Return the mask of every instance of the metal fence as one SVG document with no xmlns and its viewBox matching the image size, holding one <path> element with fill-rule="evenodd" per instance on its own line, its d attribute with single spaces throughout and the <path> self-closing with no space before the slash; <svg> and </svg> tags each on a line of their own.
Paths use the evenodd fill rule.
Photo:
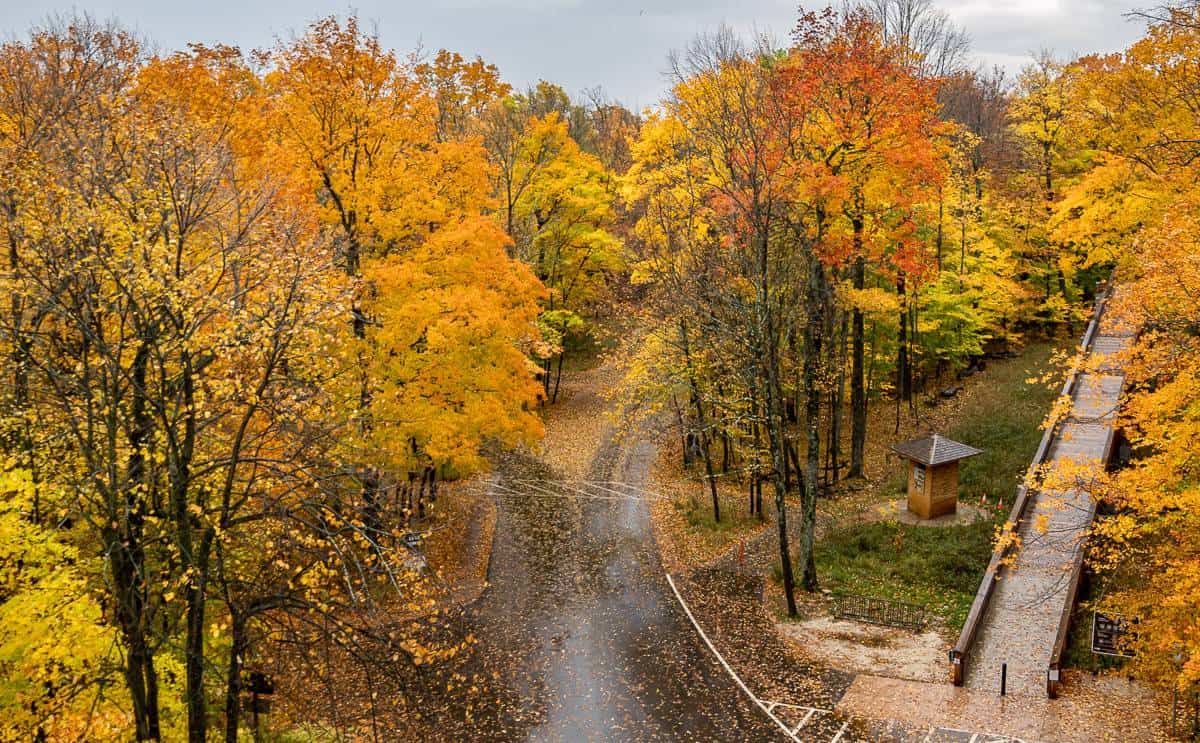
<svg viewBox="0 0 1200 743">
<path fill-rule="evenodd" d="M 852 595 L 841 595 L 834 598 L 835 617 L 842 619 L 849 619 L 882 625 L 918 629 L 923 629 L 927 623 L 927 615 L 925 607 L 881 598 Z"/>
</svg>

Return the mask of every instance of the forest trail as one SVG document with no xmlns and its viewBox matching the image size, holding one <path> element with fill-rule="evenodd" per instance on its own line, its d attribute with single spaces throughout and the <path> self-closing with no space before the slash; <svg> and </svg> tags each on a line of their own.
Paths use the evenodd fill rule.
<svg viewBox="0 0 1200 743">
<path fill-rule="evenodd" d="M 646 479 L 657 450 L 651 429 L 625 434 L 607 413 L 614 404 L 606 394 L 624 379 L 620 364 L 612 362 L 565 377 L 558 403 L 547 412 L 547 435 L 540 453 L 505 455 L 489 488 L 499 514 L 486 592 L 467 610 L 464 630 L 479 638 L 461 667 L 450 669 L 486 689 L 481 707 L 469 708 L 473 696 L 462 688 L 437 693 L 438 703 L 431 705 L 427 740 L 565 741 L 570 740 L 656 741 L 769 740 L 773 734 L 767 720 L 743 698 L 725 672 L 703 651 L 667 583 L 651 532 Z"/>
<path fill-rule="evenodd" d="M 1000 692 L 1002 669 L 1007 668 L 1006 692 L 1017 695 L 1046 695 L 1049 666 L 1067 602 L 1074 600 L 1071 584 L 1076 561 L 1097 506 L 1084 487 L 1031 491 L 1024 513 L 1017 526 L 1020 546 L 1012 566 L 998 568 L 993 595 L 984 608 L 975 640 L 967 658 L 966 685 L 974 690 Z M 1124 374 L 1107 358 L 1126 349 L 1133 334 L 1104 311 L 1106 303 L 1099 305 L 1094 337 L 1085 340 L 1086 350 L 1081 371 L 1071 391 L 1071 409 L 1060 425 L 1055 429 L 1044 459 L 1050 473 L 1091 465 L 1108 460 L 1115 432 L 1115 415 L 1124 386 Z M 984 580 L 993 580 L 991 571 Z"/>
</svg>

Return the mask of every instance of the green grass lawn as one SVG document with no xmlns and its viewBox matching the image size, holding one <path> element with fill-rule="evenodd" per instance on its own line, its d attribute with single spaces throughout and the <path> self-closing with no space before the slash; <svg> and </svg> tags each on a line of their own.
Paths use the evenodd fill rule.
<svg viewBox="0 0 1200 743">
<path fill-rule="evenodd" d="M 983 450 L 982 454 L 960 464 L 960 498 L 975 501 L 985 494 L 993 501 L 997 492 L 1010 504 L 1043 434 L 1040 425 L 1050 410 L 1059 390 L 1060 384 L 1026 384 L 1026 379 L 1043 374 L 1049 367 L 1056 344 L 1038 343 L 1029 346 L 1018 359 L 994 362 L 986 372 L 986 382 L 966 402 L 957 421 L 944 432 L 946 436 Z"/>
<path fill-rule="evenodd" d="M 855 525 L 834 532 L 818 543 L 815 553 L 818 574 L 822 587 L 836 594 L 844 593 L 883 598 L 921 605 L 957 630 L 964 621 L 992 551 L 993 521 L 968 526 L 939 528 L 917 527 L 891 522 L 875 522 Z"/>
<path fill-rule="evenodd" d="M 992 512 L 994 517 L 969 526 L 937 528 L 909 526 L 892 522 L 859 523 L 836 528 L 817 544 L 815 557 L 821 586 L 836 593 L 858 594 L 918 604 L 942 618 L 953 631 L 961 628 L 990 557 L 995 525 L 1004 518 L 1043 433 L 1040 426 L 1057 394 L 1056 385 L 1026 384 L 1026 380 L 1046 372 L 1056 345 L 1048 343 L 1030 344 L 1020 358 L 993 362 L 966 399 L 945 434 L 985 452 L 960 464 L 960 499 L 975 505 L 985 494 L 992 505 L 999 493 L 1005 506 Z M 902 471 L 885 484 L 880 495 L 897 498 L 906 486 Z"/>
</svg>

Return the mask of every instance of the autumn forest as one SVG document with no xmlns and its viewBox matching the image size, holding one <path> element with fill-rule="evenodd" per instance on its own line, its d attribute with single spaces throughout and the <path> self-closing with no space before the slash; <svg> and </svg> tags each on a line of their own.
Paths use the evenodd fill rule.
<svg viewBox="0 0 1200 743">
<path fill-rule="evenodd" d="M 598 88 L 573 93 L 548 80 L 520 88 L 472 50 L 390 50 L 365 18 L 329 15 L 259 50 L 207 44 L 163 53 L 125 24 L 77 13 L 11 32 L 0 59 L 0 741 L 685 740 L 917 740 L 940 725 L 1050 740 L 1081 723 L 1040 693 L 1041 738 L 1003 717 L 958 723 L 844 708 L 862 671 L 818 655 L 813 617 L 846 620 L 847 595 L 913 610 L 932 649 L 931 680 L 901 672 L 903 682 L 952 691 L 945 659 L 990 579 L 1050 526 L 1022 512 L 1025 490 L 1084 493 L 1090 506 L 1060 633 L 1068 696 L 1108 673 L 1143 695 L 1105 704 L 1142 706 L 1173 735 L 1194 734 L 1200 655 L 1200 3 L 1186 2 L 1136 14 L 1143 37 L 1123 52 L 1070 58 L 1046 50 L 1015 74 L 976 63 L 968 35 L 928 0 L 866 0 L 834 8 L 802 7 L 780 41 L 717 27 L 664 56 L 669 93 L 652 107 L 632 111 Z M 957 521 L 930 529 L 910 514 L 878 515 L 911 487 L 889 446 L 947 430 L 985 455 L 962 466 Z M 1108 422 L 1104 461 L 1038 468 L 1037 440 L 1068 421 Z M 1120 372 L 1118 406 L 1095 415 L 1073 412 L 1062 379 Z M 1088 652 L 1095 617 L 1123 617 L 1117 650 Z M 1116 322 L 1129 343 L 1100 361 L 1087 339 Z"/>
</svg>

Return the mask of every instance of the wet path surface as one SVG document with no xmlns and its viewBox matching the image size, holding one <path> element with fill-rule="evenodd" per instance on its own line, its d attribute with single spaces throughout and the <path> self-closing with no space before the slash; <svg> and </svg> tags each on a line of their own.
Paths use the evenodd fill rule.
<svg viewBox="0 0 1200 743">
<path fill-rule="evenodd" d="M 499 512 L 487 591 L 468 611 L 464 621 L 478 641 L 456 673 L 483 692 L 477 696 L 448 694 L 435 714 L 440 720 L 430 732 L 456 740 L 469 730 L 477 740 L 575 741 L 713 740 L 773 740 L 781 738 L 761 712 L 749 702 L 700 642 L 668 586 L 657 554 L 644 493 L 640 488 L 655 452 L 646 444 L 622 447 L 607 439 L 593 460 L 586 482 L 565 482 L 535 458 L 515 457 L 505 464 L 492 486 Z"/>
</svg>

